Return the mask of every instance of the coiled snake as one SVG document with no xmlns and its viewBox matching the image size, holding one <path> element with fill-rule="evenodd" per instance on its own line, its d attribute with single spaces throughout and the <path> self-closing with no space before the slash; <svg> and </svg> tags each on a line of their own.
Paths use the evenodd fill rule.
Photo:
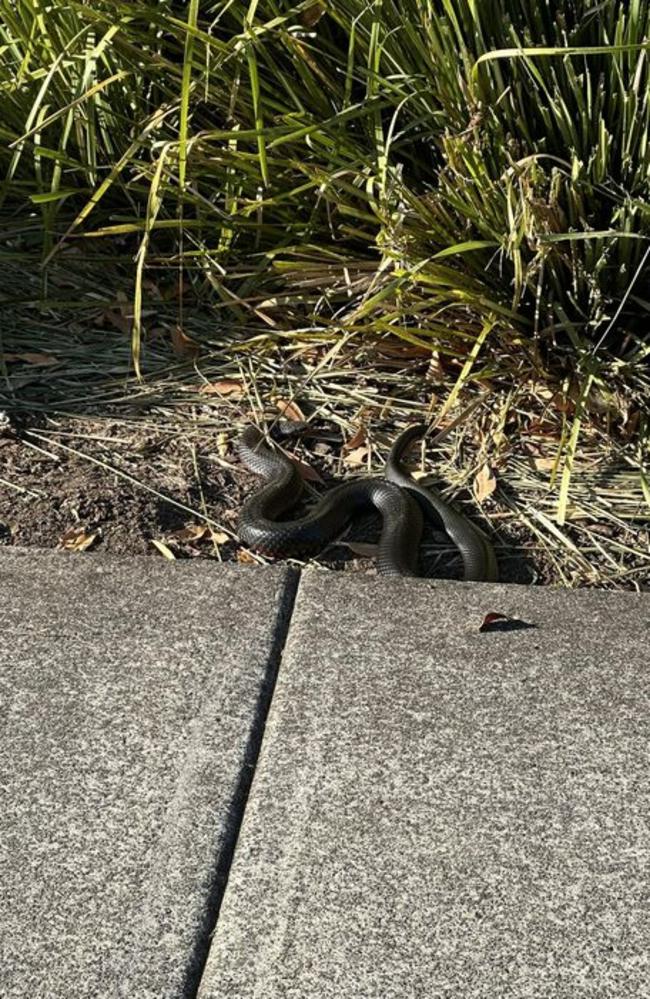
<svg viewBox="0 0 650 999">
<path fill-rule="evenodd" d="M 300 499 L 304 483 L 295 464 L 282 453 L 269 448 L 260 429 L 251 425 L 243 432 L 236 445 L 239 456 L 246 467 L 267 480 L 266 484 L 244 503 L 240 516 L 238 530 L 241 541 L 252 549 L 271 556 L 309 558 L 336 538 L 359 512 L 373 506 L 382 516 L 382 529 L 377 556 L 379 573 L 404 576 L 417 576 L 418 549 L 423 527 L 423 516 L 431 520 L 448 535 L 462 556 L 465 580 L 496 580 L 497 562 L 492 546 L 468 519 L 459 514 L 434 491 L 415 482 L 402 467 L 402 454 L 415 440 L 423 436 L 426 427 L 419 425 L 409 427 L 395 441 L 386 463 L 384 477 L 363 477 L 345 481 L 324 494 L 310 511 L 296 520 L 279 519 Z"/>
</svg>

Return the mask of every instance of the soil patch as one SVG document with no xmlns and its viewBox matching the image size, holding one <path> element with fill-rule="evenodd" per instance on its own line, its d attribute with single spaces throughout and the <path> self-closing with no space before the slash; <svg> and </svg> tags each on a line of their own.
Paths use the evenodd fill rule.
<svg viewBox="0 0 650 999">
<path fill-rule="evenodd" d="M 204 554 L 201 546 L 210 533 L 193 542 L 173 537 L 190 523 L 202 523 L 193 513 L 207 511 L 215 520 L 224 517 L 224 528 L 235 521 L 235 507 L 239 500 L 236 479 L 208 457 L 213 441 L 205 440 L 208 455 L 199 454 L 191 438 L 136 426 L 92 421 L 62 420 L 55 429 L 30 426 L 0 437 L 0 519 L 3 543 L 43 547 L 74 547 L 73 535 L 82 533 L 93 539 L 87 550 L 124 554 L 161 554 L 152 542 L 169 540 L 169 548 L 181 558 Z M 238 546 L 231 540 L 220 545 L 223 557 Z"/>
</svg>

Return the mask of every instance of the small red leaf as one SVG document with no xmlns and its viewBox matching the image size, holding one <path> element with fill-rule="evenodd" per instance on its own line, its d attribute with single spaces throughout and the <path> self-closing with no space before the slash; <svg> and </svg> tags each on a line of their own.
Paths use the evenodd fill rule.
<svg viewBox="0 0 650 999">
<path fill-rule="evenodd" d="M 486 614 L 479 628 L 479 632 L 483 632 L 491 630 L 496 625 L 500 622 L 503 622 L 509 620 L 508 616 L 497 612 L 491 612 Z"/>
</svg>

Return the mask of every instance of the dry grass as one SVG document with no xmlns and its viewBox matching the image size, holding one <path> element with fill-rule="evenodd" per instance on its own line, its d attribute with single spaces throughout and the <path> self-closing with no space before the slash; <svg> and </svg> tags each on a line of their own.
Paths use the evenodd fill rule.
<svg viewBox="0 0 650 999">
<path fill-rule="evenodd" d="M 566 386 L 553 391 L 522 363 L 521 378 L 511 385 L 467 383 L 455 394 L 448 365 L 422 348 L 403 342 L 388 332 L 370 342 L 364 334 L 334 329 L 265 333 L 242 343 L 229 332 L 218 338 L 197 311 L 185 328 L 204 344 L 199 350 L 182 343 L 179 356 L 164 343 L 147 357 L 150 369 L 140 381 L 132 374 L 127 338 L 118 352 L 114 334 L 107 337 L 95 319 L 106 307 L 88 311 L 88 325 L 63 326 L 53 310 L 47 322 L 22 323 L 12 336 L 12 350 L 57 362 L 48 364 L 19 361 L 7 363 L 0 405 L 16 416 L 40 413 L 55 420 L 36 432 L 51 436 L 52 448 L 75 448 L 75 441 L 59 435 L 56 419 L 73 416 L 79 422 L 83 461 L 97 461 L 123 475 L 120 462 L 88 438 L 87 423 L 99 419 L 123 425 L 127 449 L 130 434 L 153 428 L 164 435 L 184 435 L 205 458 L 204 441 L 220 434 L 222 454 L 209 453 L 235 481 L 241 474 L 228 446 L 240 428 L 251 420 L 271 426 L 281 419 L 302 414 L 315 425 L 336 429 L 353 448 L 331 447 L 319 461 L 327 473 L 338 476 L 369 472 L 380 474 L 390 441 L 404 424 L 428 416 L 433 428 L 419 468 L 432 474 L 432 482 L 492 536 L 501 562 L 526 558 L 533 567 L 532 578 L 569 586 L 644 587 L 650 583 L 650 505 L 634 408 L 627 416 L 615 392 L 592 397 L 573 461 L 568 504 L 562 510 L 562 473 L 566 463 L 566 444 L 575 415 L 576 400 Z M 189 519 L 210 522 L 217 530 L 229 532 L 233 526 L 217 521 L 212 510 L 200 506 L 186 511 Z M 156 320 L 171 327 L 178 318 L 178 302 L 168 303 Z M 497 484 L 493 492 L 480 499 L 486 466 Z M 463 370 L 459 360 L 450 369 Z"/>
</svg>

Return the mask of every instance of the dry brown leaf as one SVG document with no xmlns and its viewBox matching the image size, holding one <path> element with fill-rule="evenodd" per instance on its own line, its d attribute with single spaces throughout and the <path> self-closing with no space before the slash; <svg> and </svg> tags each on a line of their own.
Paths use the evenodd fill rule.
<svg viewBox="0 0 650 999">
<path fill-rule="evenodd" d="M 554 457 L 538 457 L 533 460 L 534 465 L 537 470 L 544 471 L 552 471 L 555 467 L 558 460 Z"/>
<path fill-rule="evenodd" d="M 256 564 L 257 561 L 252 554 L 248 551 L 244 549 L 239 549 L 237 552 L 237 561 L 241 564 Z"/>
<path fill-rule="evenodd" d="M 176 560 L 176 557 L 169 547 L 163 542 L 155 539 L 151 539 L 152 545 L 168 560 Z"/>
<path fill-rule="evenodd" d="M 59 363 L 57 358 L 49 354 L 30 352 L 24 352 L 22 353 L 8 353 L 1 355 L 1 359 L 7 362 L 13 362 L 22 361 L 37 366 L 51 366 Z"/>
<path fill-rule="evenodd" d="M 103 327 L 106 323 L 123 333 L 129 335 L 132 330 L 133 322 L 132 317 L 125 316 L 121 311 L 114 309 L 107 309 L 99 316 L 99 324 Z"/>
<path fill-rule="evenodd" d="M 474 481 L 474 493 L 476 500 L 480 503 L 493 494 L 496 489 L 497 484 L 496 479 L 488 463 L 486 463 L 478 473 Z"/>
<path fill-rule="evenodd" d="M 242 382 L 232 379 L 224 379 L 219 381 L 205 384 L 199 389 L 199 393 L 203 395 L 217 395 L 221 397 L 226 397 L 234 399 L 240 399 L 244 397 L 245 393 L 245 388 Z"/>
<path fill-rule="evenodd" d="M 189 359 L 198 357 L 200 348 L 198 343 L 186 334 L 180 326 L 176 325 L 172 330 L 171 336 L 174 352 L 179 356 Z"/>
<path fill-rule="evenodd" d="M 195 541 L 205 537 L 209 532 L 208 526 L 204 524 L 188 524 L 167 536 L 177 541 L 184 542 Z"/>
<path fill-rule="evenodd" d="M 224 532 L 211 530 L 211 540 L 217 545 L 226 543 L 230 540 L 230 536 Z"/>
<path fill-rule="evenodd" d="M 294 402 L 286 400 L 279 399 L 275 401 L 276 407 L 283 418 L 295 422 L 304 422 L 306 418 L 298 405 Z"/>
<path fill-rule="evenodd" d="M 124 291 L 118 290 L 116 294 L 116 302 L 102 312 L 99 317 L 99 322 L 102 326 L 107 323 L 125 334 L 130 334 L 132 330 L 133 320 L 133 313 L 132 308 L 127 296 Z"/>
<path fill-rule="evenodd" d="M 358 447 L 349 452 L 343 459 L 344 464 L 350 467 L 357 467 L 364 466 L 369 452 L 368 446 L 364 445 L 365 446 Z"/>
<path fill-rule="evenodd" d="M 345 452 L 353 451 L 361 447 L 366 442 L 366 427 L 361 424 L 355 432 L 342 446 L 342 450 Z"/>
<path fill-rule="evenodd" d="M 94 543 L 98 536 L 98 532 L 87 532 L 85 528 L 81 525 L 75 525 L 67 530 L 62 536 L 59 541 L 58 548 L 69 551 L 85 551 Z"/>
</svg>

